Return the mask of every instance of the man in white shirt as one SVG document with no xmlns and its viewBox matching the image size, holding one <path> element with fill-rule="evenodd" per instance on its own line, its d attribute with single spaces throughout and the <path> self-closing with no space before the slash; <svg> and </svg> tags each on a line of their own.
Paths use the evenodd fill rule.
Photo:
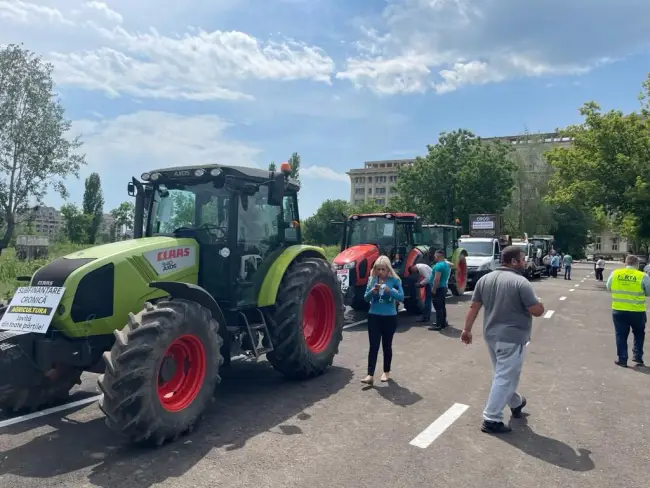
<svg viewBox="0 0 650 488">
<path fill-rule="evenodd" d="M 596 265 L 596 279 L 599 281 L 603 281 L 603 274 L 605 266 L 605 260 L 601 257 L 597 260 Z"/>
<path fill-rule="evenodd" d="M 409 271 L 410 275 L 417 281 L 415 285 L 415 294 L 419 293 L 420 288 L 425 287 L 425 300 L 422 318 L 417 321 L 426 323 L 430 322 L 431 317 L 432 299 L 432 291 L 429 283 L 429 279 L 432 273 L 432 269 L 429 265 L 421 263 L 410 266 Z"/>
</svg>

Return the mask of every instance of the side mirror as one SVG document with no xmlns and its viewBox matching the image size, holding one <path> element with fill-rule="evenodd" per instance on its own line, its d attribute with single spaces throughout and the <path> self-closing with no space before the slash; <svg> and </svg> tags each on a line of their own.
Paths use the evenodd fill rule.
<svg viewBox="0 0 650 488">
<path fill-rule="evenodd" d="M 135 195 L 135 185 L 133 182 L 129 182 L 127 186 L 127 192 L 129 196 L 134 197 Z"/>
<path fill-rule="evenodd" d="M 280 173 L 275 175 L 272 181 L 269 183 L 268 204 L 274 206 L 282 206 L 284 196 L 286 187 L 285 178 L 284 174 Z"/>
</svg>

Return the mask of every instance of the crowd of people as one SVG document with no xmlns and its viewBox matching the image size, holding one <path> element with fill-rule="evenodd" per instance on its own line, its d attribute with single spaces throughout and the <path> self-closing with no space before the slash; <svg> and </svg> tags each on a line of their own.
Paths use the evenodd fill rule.
<svg viewBox="0 0 650 488">
<path fill-rule="evenodd" d="M 517 392 L 526 350 L 531 338 L 533 317 L 541 317 L 545 312 L 544 305 L 525 276 L 526 256 L 520 247 L 510 245 L 501 252 L 501 266 L 481 278 L 476 284 L 460 338 L 467 346 L 473 342 L 472 329 L 480 310 L 484 309 L 483 334 L 493 367 L 493 381 L 483 413 L 482 431 L 488 433 L 506 433 L 512 430 L 503 420 L 503 410 L 508 405 L 514 418 L 520 417 L 527 402 L 526 398 Z M 634 337 L 632 360 L 638 365 L 643 365 L 643 351 L 646 321 L 646 297 L 650 296 L 650 265 L 643 271 L 639 270 L 639 259 L 632 254 L 626 257 L 626 267 L 614 270 L 607 279 L 606 288 L 611 293 L 617 355 L 616 364 L 627 368 L 628 356 L 628 338 L 631 331 Z M 383 366 L 382 383 L 390 380 L 393 338 L 397 327 L 398 303 L 404 300 L 403 286 L 388 257 L 380 256 L 373 266 L 364 297 L 370 304 L 368 315 L 368 328 L 369 346 L 367 376 L 361 380 L 363 384 L 373 385 L 379 349 L 383 349 Z M 425 288 L 425 303 L 421 322 L 429 323 L 433 303 L 437 321 L 429 326 L 429 330 L 442 330 L 448 327 L 445 301 L 451 268 L 445 257 L 444 250 L 435 251 L 434 265 L 416 264 L 409 268 L 410 275 L 417 280 L 416 288 Z M 549 276 L 556 278 L 559 270 L 564 269 L 566 279 L 571 280 L 572 255 L 552 251 L 544 258 L 549 268 Z M 597 280 L 602 282 L 605 262 L 601 257 L 593 260 Z"/>
</svg>

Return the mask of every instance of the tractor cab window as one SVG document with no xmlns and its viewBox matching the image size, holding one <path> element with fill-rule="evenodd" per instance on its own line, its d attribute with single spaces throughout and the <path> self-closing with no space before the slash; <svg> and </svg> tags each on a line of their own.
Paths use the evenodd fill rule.
<svg viewBox="0 0 650 488">
<path fill-rule="evenodd" d="M 436 250 L 441 249 L 445 249 L 445 242 L 444 229 L 440 227 L 428 227 L 423 229 L 423 244 L 428 245 L 431 249 Z"/>
<path fill-rule="evenodd" d="M 349 221 L 348 236 L 348 247 L 363 244 L 376 244 L 381 248 L 394 246 L 395 241 L 396 225 L 394 220 L 383 217 L 368 217 Z"/>
<path fill-rule="evenodd" d="M 224 189 L 215 188 L 213 184 L 201 184 L 176 188 L 159 187 L 155 189 L 151 223 L 152 227 L 152 234 L 173 234 L 181 230 L 197 230 L 197 240 L 204 243 L 226 242 L 228 225 L 228 206 L 230 197 L 229 192 Z"/>
<path fill-rule="evenodd" d="M 454 229 L 450 228 L 444 228 L 444 245 L 443 249 L 445 250 L 445 256 L 449 257 L 449 258 L 453 255 L 454 251 L 456 234 Z"/>
<path fill-rule="evenodd" d="M 299 221 L 299 217 L 297 203 L 297 199 L 295 198 L 295 194 L 284 195 L 283 204 L 284 241 L 290 243 L 299 241 L 298 227 L 294 224 Z"/>
<path fill-rule="evenodd" d="M 283 221 L 283 207 L 268 205 L 268 186 L 261 186 L 254 195 L 240 195 L 238 207 L 238 227 L 237 242 L 241 259 L 239 267 L 238 276 L 241 281 L 251 282 L 258 268 L 269 254 L 280 247 L 282 242 L 280 234 L 280 228 Z"/>
</svg>

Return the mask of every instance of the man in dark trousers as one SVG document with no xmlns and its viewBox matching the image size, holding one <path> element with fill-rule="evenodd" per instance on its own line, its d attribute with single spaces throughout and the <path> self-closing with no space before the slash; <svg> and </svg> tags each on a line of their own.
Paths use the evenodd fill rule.
<svg viewBox="0 0 650 488">
<path fill-rule="evenodd" d="M 539 317 L 544 313 L 544 306 L 536 295 L 532 286 L 524 275 L 526 260 L 524 252 L 517 246 L 508 246 L 503 250 L 501 266 L 494 271 L 480 278 L 476 284 L 471 305 L 466 316 L 465 326 L 461 334 L 461 341 L 468 345 L 472 343 L 472 335 L 471 330 L 481 308 L 485 308 L 483 321 L 484 327 L 484 336 L 493 366 L 493 382 L 483 414 L 482 432 L 495 434 L 511 432 L 511 428 L 503 422 L 503 409 L 508 405 L 514 418 L 519 418 L 527 400 L 517 392 L 527 344 L 530 340 L 532 328 L 532 316 Z"/>
<path fill-rule="evenodd" d="M 643 360 L 646 320 L 646 297 L 650 295 L 650 276 L 639 270 L 639 260 L 637 256 L 628 255 L 625 260 L 626 267 L 617 269 L 612 272 L 607 280 L 606 287 L 612 296 L 612 313 L 616 336 L 617 358 L 615 364 L 627 368 L 628 354 L 628 338 L 631 329 L 634 337 L 633 356 L 632 361 L 640 366 L 644 364 Z"/>
<path fill-rule="evenodd" d="M 445 258 L 445 254 L 443 250 L 437 250 L 434 255 L 435 264 L 432 269 L 432 273 L 429 279 L 431 286 L 434 307 L 436 314 L 436 323 L 429 327 L 428 330 L 440 331 L 448 327 L 446 309 L 446 298 L 448 282 L 451 272 L 451 268 Z"/>
</svg>

